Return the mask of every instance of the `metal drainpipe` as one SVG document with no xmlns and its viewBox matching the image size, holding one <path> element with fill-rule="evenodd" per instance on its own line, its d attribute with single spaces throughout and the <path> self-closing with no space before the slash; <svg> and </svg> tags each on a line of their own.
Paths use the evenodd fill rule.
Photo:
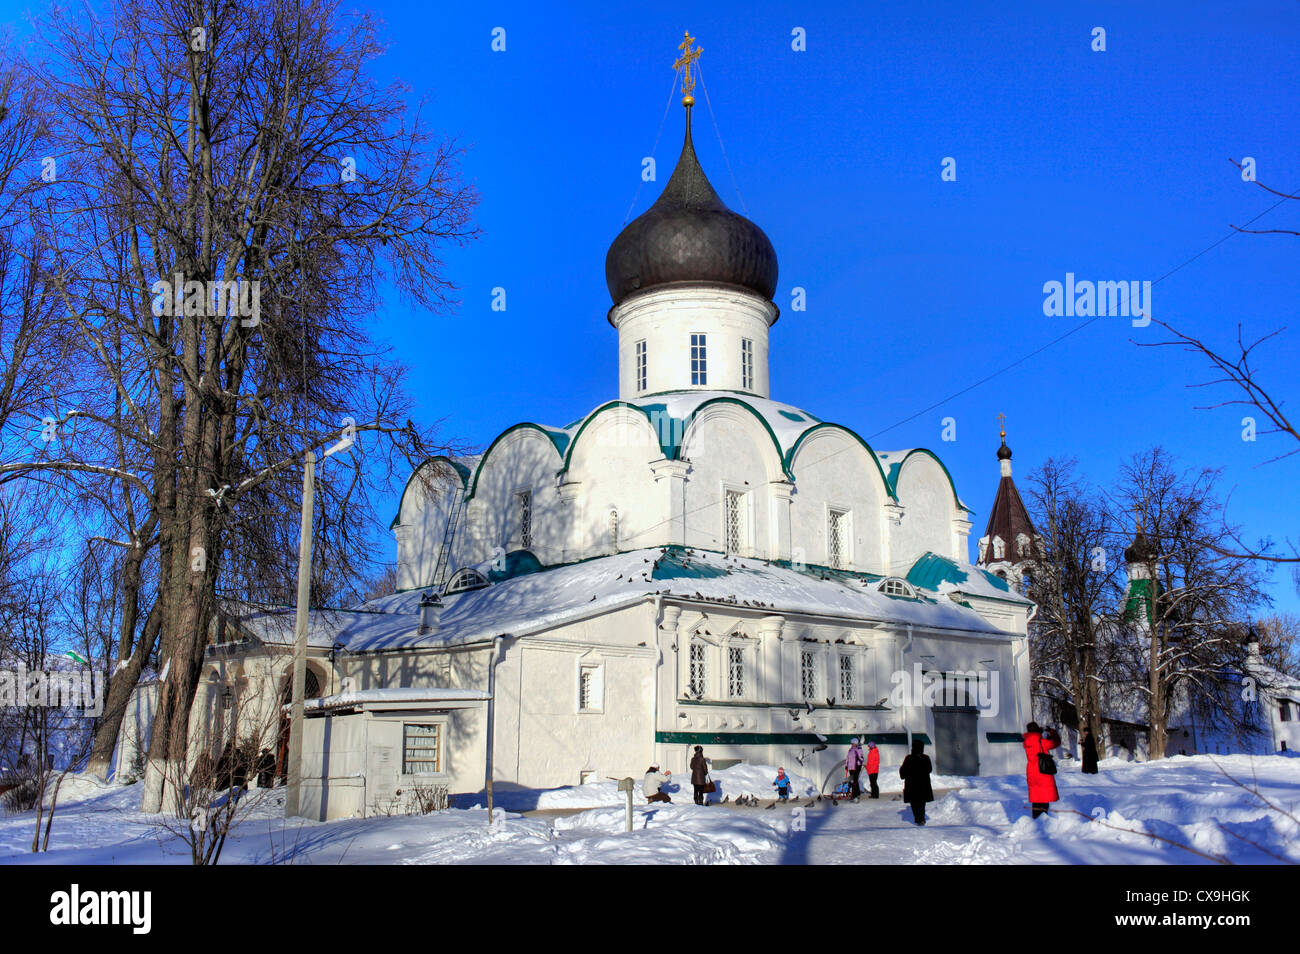
<svg viewBox="0 0 1300 954">
<path fill-rule="evenodd" d="M 1015 700 L 1016 722 L 1016 732 L 1020 731 L 1020 727 L 1024 724 L 1022 718 L 1021 701 L 1019 695 L 1019 681 L 1018 676 L 1020 659 L 1027 654 L 1028 635 L 1021 640 L 1021 646 L 1013 655 L 1012 663 L 1013 693 Z"/>
<path fill-rule="evenodd" d="M 663 652 L 659 636 L 660 627 L 662 622 L 663 606 L 663 598 L 661 593 L 657 593 L 655 597 L 653 631 L 654 642 L 657 652 L 654 675 L 654 690 L 652 698 L 652 759 L 657 758 L 657 743 L 654 739 L 658 732 L 658 719 L 661 672 L 663 661 Z"/>
<path fill-rule="evenodd" d="M 1016 731 L 1019 732 L 1024 724 L 1021 703 L 1019 695 L 1018 672 L 1020 659 L 1027 656 L 1028 640 L 1028 626 L 1035 618 L 1039 610 L 1039 604 L 1033 603 L 1032 608 L 1026 619 L 1026 633 L 1022 639 L 1020 648 L 1013 656 L 1013 666 L 1014 694 L 1016 705 Z"/>
<path fill-rule="evenodd" d="M 907 682 L 908 676 L 905 669 L 905 654 L 911 650 L 913 642 L 913 627 L 910 622 L 906 624 L 907 642 L 905 647 L 898 646 L 898 671 L 901 675 L 905 685 L 911 685 Z M 907 739 L 907 754 L 911 753 L 912 734 L 909 723 L 910 719 L 907 714 L 908 700 L 904 698 L 904 704 L 900 707 L 904 712 L 903 721 Z"/>
<path fill-rule="evenodd" d="M 485 783 L 489 828 L 492 822 L 493 810 L 493 759 L 495 703 L 495 673 L 499 655 L 499 649 L 504 637 L 498 636 L 493 638 L 489 665 L 486 738 Z"/>
</svg>

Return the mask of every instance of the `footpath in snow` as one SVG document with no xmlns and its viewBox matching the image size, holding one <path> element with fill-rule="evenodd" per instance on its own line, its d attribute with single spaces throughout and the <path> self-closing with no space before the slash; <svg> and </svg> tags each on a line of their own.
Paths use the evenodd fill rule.
<svg viewBox="0 0 1300 954">
<path fill-rule="evenodd" d="M 228 841 L 221 864 L 329 863 L 382 864 L 486 863 L 491 864 L 1133 864 L 1264 863 L 1300 863 L 1300 757 L 1196 756 L 1145 763 L 1103 762 L 1098 776 L 1086 776 L 1069 767 L 1058 776 L 1062 797 L 1048 817 L 1030 820 L 1022 776 L 934 780 L 940 797 L 930 808 L 926 827 L 913 826 L 895 773 L 882 773 L 882 799 L 834 805 L 817 800 L 810 780 L 794 777 L 797 800 L 770 808 L 774 768 L 742 765 L 714 773 L 720 798 L 731 796 L 732 805 L 693 806 L 688 783 L 678 787 L 672 805 L 647 805 L 637 791 L 633 832 L 625 832 L 623 802 L 613 781 L 546 791 L 507 790 L 498 794 L 497 818 L 489 828 L 482 802 L 429 815 L 317 822 L 283 818 L 283 791 L 268 792 Z M 140 789 L 79 778 L 65 782 L 48 853 L 30 853 L 34 813 L 0 816 L 0 864 L 189 864 L 189 849 L 151 817 L 138 812 Z M 758 807 L 733 807 L 740 794 L 763 799 Z"/>
</svg>

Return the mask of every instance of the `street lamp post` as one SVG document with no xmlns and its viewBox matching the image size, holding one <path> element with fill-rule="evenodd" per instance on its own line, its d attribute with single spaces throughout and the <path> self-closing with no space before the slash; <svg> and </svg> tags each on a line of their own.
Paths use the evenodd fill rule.
<svg viewBox="0 0 1300 954">
<path fill-rule="evenodd" d="M 315 463 L 315 453 L 309 450 L 305 456 L 296 613 L 292 679 L 291 713 L 285 810 L 286 817 L 300 815 L 300 793 L 302 773 L 302 749 L 310 579 Z"/>
</svg>

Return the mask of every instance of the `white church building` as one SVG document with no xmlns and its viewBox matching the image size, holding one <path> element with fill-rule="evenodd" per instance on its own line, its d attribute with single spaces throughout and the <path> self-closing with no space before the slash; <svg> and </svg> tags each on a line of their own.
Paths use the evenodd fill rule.
<svg viewBox="0 0 1300 954">
<path fill-rule="evenodd" d="M 393 522 L 399 591 L 350 609 L 312 611 L 304 765 L 304 814 L 328 819 L 410 808 L 413 792 L 437 784 L 457 795 L 480 793 L 490 772 L 494 783 L 543 788 L 642 774 L 651 762 L 682 774 L 696 744 L 719 766 L 734 761 L 784 766 L 829 788 L 839 780 L 849 739 L 875 740 L 882 752 L 882 772 L 895 772 L 912 739 L 921 739 L 942 774 L 997 774 L 1024 768 L 1020 731 L 1030 716 L 1026 627 L 1035 607 L 1002 577 L 968 563 L 969 511 L 940 458 L 926 449 L 876 451 L 853 429 L 771 398 L 769 349 L 778 346 L 777 253 L 760 227 L 724 206 L 702 170 L 692 146 L 689 88 L 681 156 L 659 199 L 615 238 L 606 260 L 611 338 L 620 358 L 617 396 L 566 425 L 516 423 L 472 459 L 429 459 L 410 476 Z M 208 706 L 232 691 L 274 702 L 283 696 L 293 637 L 293 610 L 246 609 L 232 614 L 207 663 Z"/>
</svg>

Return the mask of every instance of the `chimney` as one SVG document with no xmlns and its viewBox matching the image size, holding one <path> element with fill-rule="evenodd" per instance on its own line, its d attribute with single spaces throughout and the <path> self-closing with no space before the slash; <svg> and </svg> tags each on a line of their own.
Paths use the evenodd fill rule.
<svg viewBox="0 0 1300 954">
<path fill-rule="evenodd" d="M 419 604 L 420 623 L 419 628 L 419 635 L 426 635 L 436 633 L 439 629 L 440 615 L 444 605 L 435 593 L 426 592 Z"/>
</svg>

